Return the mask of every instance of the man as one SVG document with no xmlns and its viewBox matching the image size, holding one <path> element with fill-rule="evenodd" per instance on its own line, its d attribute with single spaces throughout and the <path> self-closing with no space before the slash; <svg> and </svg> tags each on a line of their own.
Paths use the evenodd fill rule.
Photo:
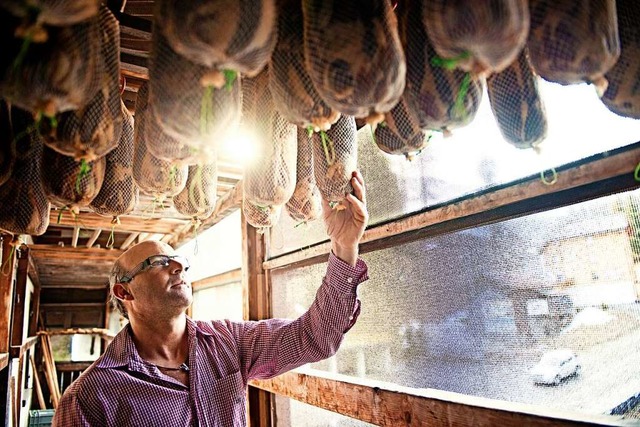
<svg viewBox="0 0 640 427">
<path fill-rule="evenodd" d="M 130 322 L 116 337 L 103 354 L 64 393 L 53 420 L 53 426 L 246 426 L 245 397 L 248 380 L 269 378 L 303 365 L 330 357 L 336 352 L 346 332 L 353 326 L 360 311 L 360 304 L 356 294 L 357 285 L 367 279 L 366 266 L 358 257 L 358 246 L 368 219 L 363 178 L 355 171 L 352 178 L 353 194 L 347 195 L 344 211 L 332 210 L 325 201 L 323 207 L 324 219 L 332 248 L 327 273 L 313 303 L 307 312 L 296 320 L 272 319 L 256 322 L 240 322 L 224 321 L 196 322 L 188 318 L 185 313 L 192 300 L 192 289 L 184 274 L 189 264 L 183 257 L 177 256 L 171 247 L 161 242 L 147 241 L 134 246 L 119 257 L 114 266 L 110 279 L 112 296 Z"/>
</svg>

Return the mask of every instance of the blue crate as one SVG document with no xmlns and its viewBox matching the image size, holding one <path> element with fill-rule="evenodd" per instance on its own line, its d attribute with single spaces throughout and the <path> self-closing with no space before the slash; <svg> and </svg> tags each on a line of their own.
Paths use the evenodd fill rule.
<svg viewBox="0 0 640 427">
<path fill-rule="evenodd" d="M 42 410 L 30 410 L 29 413 L 29 424 L 28 422 L 29 427 L 35 426 L 42 427 L 51 426 L 55 410 L 53 409 L 44 409 Z"/>
</svg>

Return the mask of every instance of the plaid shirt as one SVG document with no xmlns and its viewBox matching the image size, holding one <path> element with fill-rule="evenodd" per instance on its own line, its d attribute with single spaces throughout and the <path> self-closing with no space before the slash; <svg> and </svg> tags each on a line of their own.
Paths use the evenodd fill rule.
<svg viewBox="0 0 640 427">
<path fill-rule="evenodd" d="M 131 338 L 130 326 L 126 326 L 114 339 L 103 355 L 86 370 L 65 392 L 53 420 L 53 427 L 86 426 L 208 426 L 246 426 L 245 399 L 248 380 L 270 378 L 305 364 L 328 358 L 336 352 L 345 334 L 354 324 L 360 311 L 360 304 L 356 294 L 357 285 L 368 279 L 366 264 L 360 259 L 354 268 L 332 255 L 329 259 L 327 273 L 313 303 L 307 312 L 296 320 L 280 319 L 242 322 L 222 321 L 193 321 L 187 317 L 187 328 L 189 340 L 189 387 L 163 374 L 157 368 L 140 357 Z"/>
</svg>

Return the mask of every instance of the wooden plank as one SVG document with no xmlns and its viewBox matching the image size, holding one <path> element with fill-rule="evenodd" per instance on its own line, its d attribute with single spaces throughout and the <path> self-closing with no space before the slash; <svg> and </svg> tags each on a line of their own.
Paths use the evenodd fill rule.
<svg viewBox="0 0 640 427">
<path fill-rule="evenodd" d="M 23 245 L 17 252 L 18 264 L 14 292 L 11 328 L 11 335 L 10 346 L 19 348 L 22 344 L 23 335 L 26 327 L 24 318 L 26 309 L 25 305 L 27 288 L 27 280 L 29 261 L 29 248 Z"/>
<path fill-rule="evenodd" d="M 1 370 L 8 366 L 9 357 L 9 353 L 0 353 L 0 370 Z"/>
<path fill-rule="evenodd" d="M 94 362 L 56 362 L 56 368 L 58 372 L 68 372 L 83 371 L 89 367 Z"/>
<path fill-rule="evenodd" d="M 230 190 L 224 195 L 218 198 L 216 205 L 212 213 L 209 217 L 202 221 L 197 233 L 202 233 L 212 226 L 219 222 L 242 205 L 243 189 L 242 181 L 240 181 Z M 192 237 L 192 228 L 191 224 L 186 224 L 176 232 L 169 244 L 175 248 L 177 248 L 188 242 Z"/>
<path fill-rule="evenodd" d="M 128 236 L 120 247 L 120 251 L 125 251 L 135 240 L 139 235 L 140 233 L 138 232 L 134 232 L 136 233 L 132 233 Z"/>
<path fill-rule="evenodd" d="M 124 252 L 118 249 L 94 248 L 79 248 L 61 247 L 57 245 L 47 245 L 35 244 L 30 246 L 33 256 L 39 259 L 41 258 L 48 261 L 61 260 L 61 261 L 68 260 L 78 261 L 85 260 L 90 262 L 98 260 L 103 261 L 114 261 Z"/>
<path fill-rule="evenodd" d="M 145 218 L 138 216 L 124 215 L 119 217 L 120 224 L 116 226 L 116 231 L 123 232 L 139 232 L 162 233 L 164 234 L 173 232 L 175 229 L 189 222 L 189 220 L 172 218 Z M 73 228 L 78 226 L 86 230 L 90 230 L 99 228 L 104 229 L 111 229 L 112 225 L 112 217 L 106 217 L 90 212 L 80 212 L 77 216 L 73 216 L 70 212 L 65 210 L 61 214 L 59 223 L 57 219 L 59 211 L 51 211 L 51 217 L 56 219 L 56 223 L 51 225 L 70 227 Z"/>
<path fill-rule="evenodd" d="M 40 285 L 39 281 L 38 268 L 37 262 L 35 260 L 32 255 L 30 255 L 29 260 L 29 265 L 28 274 L 34 286 L 34 288 Z"/>
<path fill-rule="evenodd" d="M 241 269 L 236 269 L 227 272 L 212 276 L 196 281 L 192 283 L 192 287 L 194 291 L 235 282 L 242 281 L 242 274 Z"/>
<path fill-rule="evenodd" d="M 58 387 L 57 378 L 58 378 L 54 360 L 53 357 L 50 340 L 48 335 L 40 335 L 42 351 L 44 359 L 44 372 L 46 377 L 50 392 L 53 408 L 56 409 L 58 405 L 60 397 L 60 392 Z"/>
<path fill-rule="evenodd" d="M 268 277 L 262 267 L 265 258 L 266 246 L 264 234 L 258 233 L 256 229 L 246 222 L 242 213 L 241 216 L 242 238 L 242 279 L 243 295 L 248 296 L 244 299 L 243 314 L 250 320 L 260 320 L 272 317 L 271 309 L 270 288 Z M 249 420 L 251 426 L 260 427 L 271 427 L 271 394 L 265 391 L 250 386 L 248 393 Z"/>
<path fill-rule="evenodd" d="M 78 241 L 80 232 L 80 227 L 76 225 L 73 230 L 73 235 L 72 237 L 71 246 L 76 249 Z"/>
<path fill-rule="evenodd" d="M 149 79 L 148 70 L 145 71 L 147 72 L 138 72 L 134 70 L 130 70 L 122 68 L 121 69 L 120 71 L 123 76 L 128 77 L 137 78 L 135 79 L 145 80 L 145 81 Z"/>
<path fill-rule="evenodd" d="M 114 15 L 120 24 L 120 31 L 122 34 L 134 36 L 146 40 L 151 40 L 152 22 L 149 20 L 123 13 L 114 11 Z"/>
<path fill-rule="evenodd" d="M 553 185 L 545 185 L 537 174 L 501 188 L 490 190 L 389 223 L 367 229 L 361 241 L 360 254 L 398 243 L 391 240 L 392 237 L 413 233 L 414 240 L 422 237 L 416 231 L 454 221 L 465 220 L 492 210 L 496 210 L 523 203 L 538 197 L 551 196 L 583 187 L 593 186 L 596 191 L 603 191 L 598 188 L 598 183 L 619 177 L 621 181 L 616 191 L 633 188 L 639 184 L 633 180 L 635 166 L 640 162 L 640 146 L 629 147 L 595 156 L 583 161 L 573 163 L 557 169 L 558 181 Z M 286 266 L 299 267 L 325 261 L 330 251 L 330 242 L 324 242 L 314 246 L 286 255 L 270 259 L 263 264 L 265 271 Z M 574 201 L 563 197 L 564 203 L 555 207 L 593 198 L 594 194 L 586 194 Z M 494 217 L 481 223 L 467 223 L 465 227 L 476 226 L 499 220 L 499 218 Z M 525 213 L 535 213 L 527 203 L 528 210 L 519 209 Z M 538 203 L 538 212 L 544 204 Z M 383 240 L 384 244 L 377 244 Z"/>
<path fill-rule="evenodd" d="M 429 389 L 422 391 L 370 382 L 358 377 L 360 384 L 294 372 L 289 372 L 269 380 L 251 380 L 250 384 L 263 390 L 292 398 L 311 405 L 335 412 L 379 426 L 427 426 L 434 427 L 467 426 L 537 427 L 603 425 L 635 425 L 633 420 L 624 421 L 619 418 L 607 416 L 590 416 L 528 405 L 494 400 Z M 409 394 L 410 390 L 417 394 Z"/>
<path fill-rule="evenodd" d="M 35 336 L 38 328 L 39 314 L 39 310 L 41 290 L 41 285 L 39 279 L 38 282 L 34 282 L 34 289 L 33 293 L 31 297 L 31 303 L 29 319 L 29 325 L 28 336 Z M 32 260 L 31 252 L 29 259 Z"/>
<path fill-rule="evenodd" d="M 9 235 L 3 233 L 2 237 L 2 251 L 0 269 L 0 353 L 8 353 L 10 346 L 10 337 L 11 319 L 13 296 L 14 251 L 11 243 L 13 238 Z"/>
<path fill-rule="evenodd" d="M 12 358 L 20 358 L 36 344 L 38 340 L 38 336 L 30 336 L 21 345 L 16 347 L 12 346 L 10 354 Z"/>
<path fill-rule="evenodd" d="M 35 387 L 38 402 L 40 409 L 46 409 L 46 404 L 44 398 L 36 364 L 34 358 L 30 353 L 29 358 L 32 370 L 34 389 Z"/>
<path fill-rule="evenodd" d="M 91 248 L 95 243 L 100 236 L 102 231 L 102 229 L 98 228 L 99 229 L 95 229 L 92 235 L 88 241 L 87 242 L 86 246 L 87 248 Z"/>
</svg>

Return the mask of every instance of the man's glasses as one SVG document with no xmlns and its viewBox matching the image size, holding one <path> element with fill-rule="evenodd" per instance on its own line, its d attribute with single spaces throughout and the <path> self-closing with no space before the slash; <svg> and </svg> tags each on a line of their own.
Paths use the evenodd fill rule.
<svg viewBox="0 0 640 427">
<path fill-rule="evenodd" d="M 167 267 L 172 260 L 180 264 L 185 272 L 191 267 L 186 257 L 178 255 L 168 256 L 170 255 L 152 255 L 143 261 L 132 270 L 121 277 L 118 281 L 120 283 L 129 283 L 137 275 L 145 271 L 146 269 L 154 267 Z"/>
</svg>

